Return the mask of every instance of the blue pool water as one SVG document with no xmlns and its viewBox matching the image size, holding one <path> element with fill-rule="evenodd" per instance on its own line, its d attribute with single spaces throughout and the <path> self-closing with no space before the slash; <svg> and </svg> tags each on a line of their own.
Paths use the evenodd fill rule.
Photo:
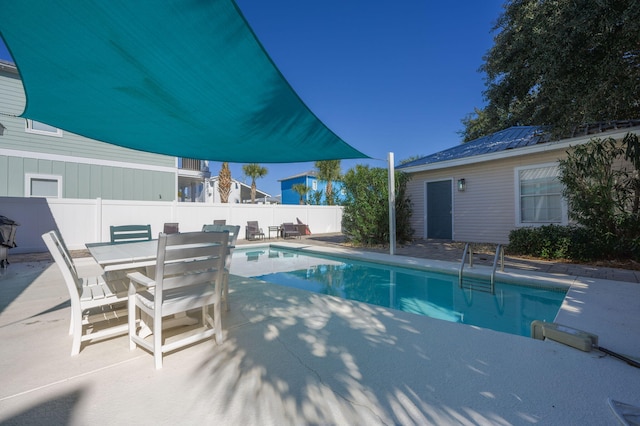
<svg viewBox="0 0 640 426">
<path fill-rule="evenodd" d="M 530 336 L 530 325 L 533 320 L 553 321 L 566 294 L 566 289 L 532 287 L 499 283 L 495 283 L 493 295 L 489 283 L 478 279 L 465 278 L 461 289 L 457 276 L 433 272 L 428 272 L 368 262 L 341 259 L 337 257 L 311 256 L 299 252 L 265 247 L 251 250 L 238 250 L 234 252 L 231 273 L 251 277 L 272 283 L 372 304 L 449 321 L 467 324 L 523 336 Z"/>
</svg>

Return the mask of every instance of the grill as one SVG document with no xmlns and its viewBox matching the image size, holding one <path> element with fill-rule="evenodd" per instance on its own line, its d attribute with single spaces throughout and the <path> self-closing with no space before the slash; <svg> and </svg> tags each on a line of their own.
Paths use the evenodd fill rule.
<svg viewBox="0 0 640 426">
<path fill-rule="evenodd" d="M 0 215 L 0 268 L 4 268 L 9 264 L 7 256 L 8 252 L 8 249 L 16 247 L 15 239 L 16 229 L 19 224 L 16 222 L 4 216 Z"/>
</svg>

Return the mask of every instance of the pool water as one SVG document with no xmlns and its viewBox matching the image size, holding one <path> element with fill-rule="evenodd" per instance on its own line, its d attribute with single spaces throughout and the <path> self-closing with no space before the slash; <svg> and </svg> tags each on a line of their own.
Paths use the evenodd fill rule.
<svg viewBox="0 0 640 426">
<path fill-rule="evenodd" d="M 530 336 L 530 325 L 533 320 L 553 321 L 561 305 L 566 293 L 565 289 L 515 285 L 496 282 L 492 294 L 489 282 L 478 279 L 465 278 L 461 288 L 457 276 L 433 272 L 428 272 L 374 263 L 342 259 L 337 257 L 313 256 L 294 251 L 266 247 L 252 250 L 236 250 L 233 255 L 231 273 L 263 280 L 272 283 L 376 305 L 439 319 L 487 328 L 516 335 Z"/>
</svg>

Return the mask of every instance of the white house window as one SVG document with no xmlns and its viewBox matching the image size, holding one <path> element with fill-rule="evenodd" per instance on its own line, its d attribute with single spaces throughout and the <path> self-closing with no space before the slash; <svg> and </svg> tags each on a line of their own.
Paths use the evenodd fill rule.
<svg viewBox="0 0 640 426">
<path fill-rule="evenodd" d="M 62 136 L 62 130 L 52 126 L 51 126 L 34 120 L 26 119 L 26 131 L 29 133 L 39 134 L 60 137 Z"/>
<path fill-rule="evenodd" d="M 62 196 L 62 176 L 31 174 L 25 174 L 25 197 L 32 197 L 61 198 Z"/>
<path fill-rule="evenodd" d="M 559 172 L 557 164 L 547 165 L 516 169 L 516 182 L 518 191 L 517 200 L 518 221 L 520 225 L 535 224 L 562 224 L 567 222 L 566 204 L 563 199 L 562 194 L 563 187 L 558 178 Z"/>
<path fill-rule="evenodd" d="M 317 182 L 318 181 L 314 180 L 312 182 L 312 190 L 317 191 Z"/>
</svg>

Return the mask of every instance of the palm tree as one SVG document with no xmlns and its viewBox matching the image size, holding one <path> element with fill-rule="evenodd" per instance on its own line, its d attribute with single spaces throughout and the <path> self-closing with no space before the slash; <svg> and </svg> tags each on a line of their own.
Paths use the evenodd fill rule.
<svg viewBox="0 0 640 426">
<path fill-rule="evenodd" d="M 334 199 L 332 189 L 332 182 L 340 179 L 341 175 L 341 160 L 325 160 L 323 161 L 316 161 L 315 166 L 318 171 L 317 175 L 318 179 L 326 181 L 326 187 L 325 191 L 326 197 L 326 201 L 328 205 L 334 205 Z"/>
<path fill-rule="evenodd" d="M 299 204 L 305 204 L 304 199 L 305 201 L 306 195 L 306 194 L 310 192 L 312 188 L 311 188 L 306 185 L 302 183 L 297 183 L 299 184 L 293 184 L 292 186 L 292 190 L 297 193 L 298 193 L 300 197 Z"/>
<path fill-rule="evenodd" d="M 223 162 L 221 169 L 218 176 L 218 190 L 220 197 L 221 203 L 228 203 L 229 196 L 231 191 L 232 180 L 228 162 Z"/>
<path fill-rule="evenodd" d="M 242 166 L 243 172 L 245 176 L 250 177 L 252 181 L 251 186 L 251 202 L 255 204 L 256 189 L 256 185 L 255 180 L 263 177 L 267 174 L 268 170 L 264 167 L 256 163 L 248 164 Z"/>
</svg>

